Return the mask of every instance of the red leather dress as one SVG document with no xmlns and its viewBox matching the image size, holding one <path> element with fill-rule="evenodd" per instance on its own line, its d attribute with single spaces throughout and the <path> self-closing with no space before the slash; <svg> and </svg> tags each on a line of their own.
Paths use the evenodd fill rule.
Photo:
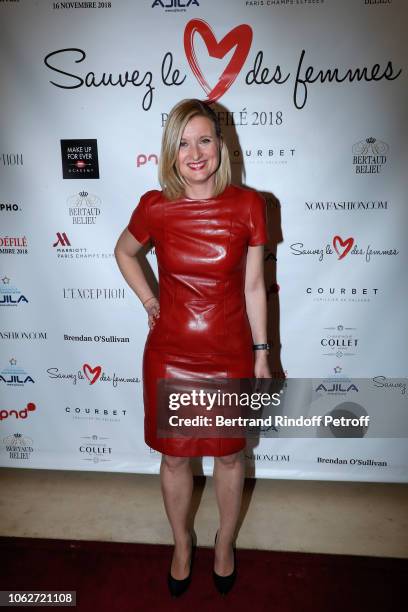
<svg viewBox="0 0 408 612">
<path fill-rule="evenodd" d="M 186 198 L 170 201 L 157 189 L 144 194 L 132 214 L 127 230 L 143 245 L 151 238 L 155 247 L 158 265 L 160 314 L 153 329 L 149 330 L 143 354 L 143 390 L 145 413 L 144 427 L 146 444 L 157 451 L 174 456 L 224 456 L 245 448 L 246 438 L 159 438 L 156 430 L 157 380 L 161 378 L 252 378 L 254 374 L 253 340 L 245 305 L 244 287 L 247 246 L 262 245 L 268 241 L 265 200 L 255 191 L 231 185 L 218 196 L 210 199 L 194 200 Z"/>
</svg>

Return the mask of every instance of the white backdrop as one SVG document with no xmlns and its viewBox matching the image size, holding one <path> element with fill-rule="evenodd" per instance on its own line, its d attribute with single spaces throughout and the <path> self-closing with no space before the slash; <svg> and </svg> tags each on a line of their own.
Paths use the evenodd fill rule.
<svg viewBox="0 0 408 612">
<path fill-rule="evenodd" d="M 275 341 L 273 368 L 280 364 L 289 378 L 323 377 L 331 384 L 359 377 L 372 379 L 384 395 L 384 410 L 392 411 L 394 402 L 406 401 L 405 386 L 394 386 L 407 375 L 406 270 L 406 176 L 407 41 L 404 28 L 408 11 L 404 0 L 247 1 L 243 0 L 157 0 L 97 2 L 18 1 L 0 3 L 1 56 L 0 155 L 1 360 L 0 459 L 1 466 L 157 473 L 161 456 L 144 445 L 141 358 L 148 328 L 144 309 L 121 277 L 112 251 L 142 193 L 157 186 L 157 160 L 165 114 L 182 97 L 217 98 L 236 178 L 266 194 L 272 242 L 266 250 L 271 338 Z M 406 481 L 408 460 L 406 438 L 373 438 L 369 432 L 362 438 L 266 438 L 247 450 L 248 473 L 257 477 L 373 481 Z M 153 273 L 157 271 L 154 250 L 146 256 Z M 212 473 L 212 458 L 203 459 L 204 474 Z"/>
</svg>

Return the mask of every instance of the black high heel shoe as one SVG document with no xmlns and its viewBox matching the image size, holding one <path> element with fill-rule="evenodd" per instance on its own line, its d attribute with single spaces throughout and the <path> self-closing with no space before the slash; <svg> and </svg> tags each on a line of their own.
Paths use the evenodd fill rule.
<svg viewBox="0 0 408 612">
<path fill-rule="evenodd" d="M 236 570 L 236 553 L 234 543 L 232 546 L 233 550 L 234 560 L 234 568 L 232 573 L 226 576 L 222 576 L 218 574 L 213 570 L 213 579 L 216 587 L 220 594 L 225 595 L 231 590 L 235 582 L 237 573 Z M 215 536 L 214 545 L 215 545 L 217 539 L 218 529 Z"/>
<path fill-rule="evenodd" d="M 187 590 L 190 585 L 194 558 L 196 546 L 196 536 L 194 531 L 190 531 L 191 541 L 190 569 L 187 577 L 183 579 L 179 580 L 174 578 L 171 574 L 171 568 L 168 572 L 167 580 L 170 593 L 173 597 L 179 597 Z"/>
</svg>

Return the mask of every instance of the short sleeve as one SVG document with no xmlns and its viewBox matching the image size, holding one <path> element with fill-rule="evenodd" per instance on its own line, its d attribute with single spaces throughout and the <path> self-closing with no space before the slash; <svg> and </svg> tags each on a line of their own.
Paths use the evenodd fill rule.
<svg viewBox="0 0 408 612">
<path fill-rule="evenodd" d="M 148 192 L 142 196 L 137 206 L 134 210 L 132 214 L 127 228 L 137 241 L 144 245 L 149 240 L 150 236 L 148 218 L 148 210 L 149 192 Z"/>
<path fill-rule="evenodd" d="M 253 197 L 251 197 L 250 208 L 250 227 L 249 240 L 248 242 L 249 246 L 265 245 L 269 240 L 267 225 L 266 200 L 258 193 L 254 191 Z"/>
</svg>

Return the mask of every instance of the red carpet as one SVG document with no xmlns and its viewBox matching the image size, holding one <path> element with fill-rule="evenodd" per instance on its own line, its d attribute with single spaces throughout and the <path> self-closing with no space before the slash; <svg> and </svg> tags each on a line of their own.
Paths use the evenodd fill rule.
<svg viewBox="0 0 408 612">
<path fill-rule="evenodd" d="M 2 568 L 0 572 L 0 590 L 77 590 L 77 610 L 89 612 L 165 611 L 169 610 L 195 612 L 199 610 L 246 610 L 256 612 L 401 612 L 407 609 L 405 593 L 408 582 L 408 560 L 338 555 L 274 552 L 237 549 L 238 580 L 234 588 L 224 599 L 216 591 L 211 578 L 213 552 L 211 548 L 198 547 L 190 590 L 179 599 L 172 600 L 167 592 L 166 577 L 173 548 L 168 546 L 0 537 L 0 555 Z"/>
</svg>

